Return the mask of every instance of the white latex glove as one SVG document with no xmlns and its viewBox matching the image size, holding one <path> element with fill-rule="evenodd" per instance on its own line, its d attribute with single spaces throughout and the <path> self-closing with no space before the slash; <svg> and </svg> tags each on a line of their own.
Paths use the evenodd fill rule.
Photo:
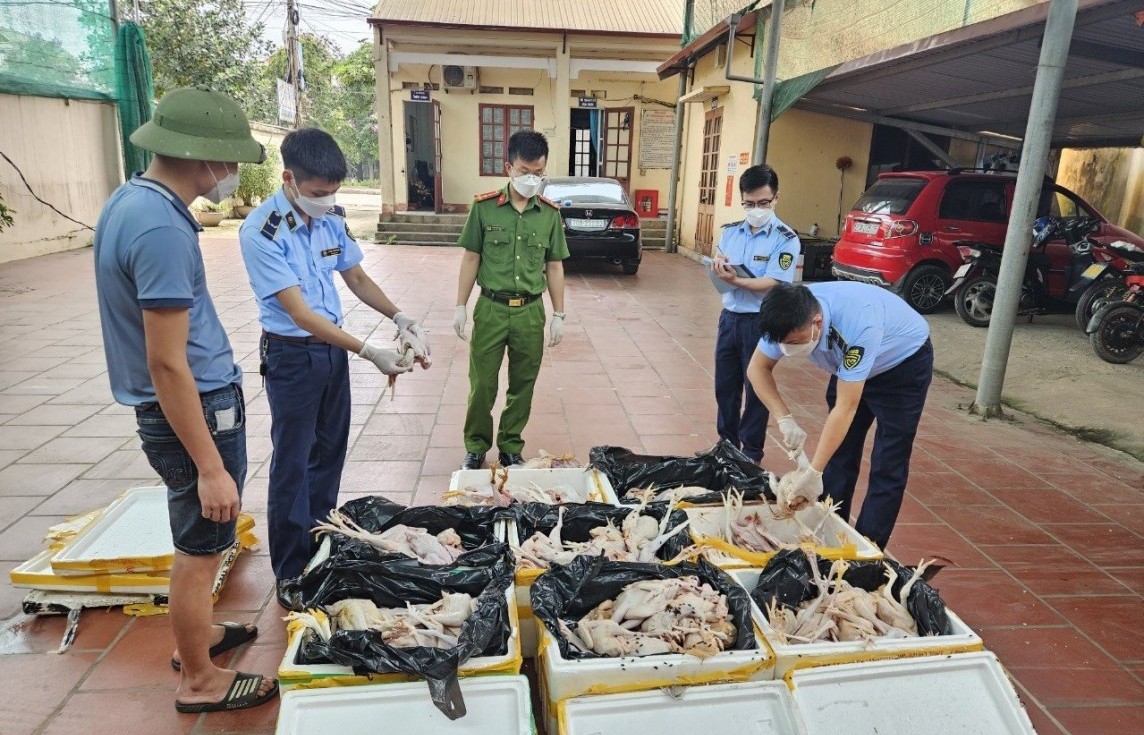
<svg viewBox="0 0 1144 735">
<path fill-rule="evenodd" d="M 798 424 L 793 417 L 789 414 L 778 419 L 777 423 L 782 436 L 782 440 L 788 451 L 788 454 L 793 458 L 795 454 L 803 450 L 807 437 L 807 433 Z"/>
<path fill-rule="evenodd" d="M 402 312 L 398 312 L 393 316 L 393 320 L 399 331 L 403 331 L 408 330 L 419 336 L 424 334 L 420 324 L 415 320 Z"/>
<path fill-rule="evenodd" d="M 562 314 L 554 313 L 550 325 L 550 339 L 547 346 L 551 348 L 556 346 L 561 342 L 563 337 L 564 315 Z"/>
<path fill-rule="evenodd" d="M 403 347 L 407 346 L 413 350 L 415 356 L 427 367 L 431 364 L 431 348 L 425 332 L 419 323 L 401 312 L 394 315 L 393 320 L 398 329 L 397 337 L 401 342 Z"/>
<path fill-rule="evenodd" d="M 453 327 L 458 337 L 464 341 L 468 341 L 468 337 L 466 333 L 467 314 L 465 305 L 458 305 L 455 309 L 453 323 Z"/>
<path fill-rule="evenodd" d="M 823 492 L 822 473 L 815 470 L 809 466 L 798 469 L 783 476 L 779 482 L 775 492 L 781 510 L 797 511 L 816 502 Z"/>
<path fill-rule="evenodd" d="M 371 362 L 384 374 L 392 376 L 408 372 L 413 369 L 413 360 L 405 361 L 401 353 L 396 350 L 380 348 L 367 342 L 365 342 L 359 356 Z"/>
</svg>

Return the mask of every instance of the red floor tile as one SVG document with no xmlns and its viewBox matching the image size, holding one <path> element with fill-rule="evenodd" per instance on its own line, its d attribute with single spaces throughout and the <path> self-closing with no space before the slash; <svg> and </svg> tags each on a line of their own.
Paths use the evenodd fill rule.
<svg viewBox="0 0 1144 735">
<path fill-rule="evenodd" d="M 1007 487 L 1024 488 L 1044 487 L 1045 481 L 1013 463 L 1005 460 L 994 460 L 976 461 L 957 463 L 957 470 L 968 479 L 987 491 L 993 488 Z"/>
<path fill-rule="evenodd" d="M 1047 711 L 1040 703 L 1033 701 L 1022 693 L 1021 699 L 1029 716 L 1037 735 L 1068 735 L 1065 731 L 1058 726 L 1055 721 Z"/>
<path fill-rule="evenodd" d="M 1043 524 L 1041 528 L 1097 565 L 1123 565 L 1138 562 L 1143 558 L 1141 552 L 1141 539 L 1131 532 L 1116 524 L 1110 523 L 1092 524 Z"/>
<path fill-rule="evenodd" d="M 1113 521 L 1144 537 L 1144 503 L 1105 505 L 1094 506 L 1094 509 Z"/>
<path fill-rule="evenodd" d="M 981 632 L 986 648 L 994 652 L 1009 669 L 1034 668 L 1046 668 L 1057 669 L 1068 666 L 1081 669 L 1120 670 L 1122 666 L 1071 627 L 1060 627 L 989 628 Z"/>
<path fill-rule="evenodd" d="M 66 616 L 29 616 L 19 615 L 6 622 L 0 633 L 0 657 L 12 654 L 35 653 L 52 653 L 59 649 L 67 623 Z M 89 609 L 83 613 L 71 651 L 102 650 L 108 647 L 132 619 L 122 614 L 119 608 Z"/>
<path fill-rule="evenodd" d="M 1104 571 L 1110 576 L 1124 585 L 1130 590 L 1134 591 L 1137 595 L 1144 595 L 1144 566 L 1138 566 L 1134 567 L 1105 567 Z"/>
<path fill-rule="evenodd" d="M 1144 732 L 1144 705 L 1134 706 L 1059 708 L 1051 708 L 1051 713 L 1072 733 L 1079 735 L 1124 735 Z"/>
<path fill-rule="evenodd" d="M 911 462 L 911 469 L 907 484 L 907 494 L 928 506 L 963 505 L 999 505 L 998 501 L 991 495 L 959 474 L 951 472 L 929 472 L 915 471 L 915 466 Z"/>
<path fill-rule="evenodd" d="M 1065 623 L 1064 619 L 1025 588 L 1011 579 L 1003 571 L 944 569 L 932 582 L 948 605 L 973 628 L 979 631 L 988 627 L 1011 626 L 1032 626 L 1059 625 Z"/>
<path fill-rule="evenodd" d="M 1094 472 L 1084 473 L 1048 474 L 1043 476 L 1051 485 L 1066 492 L 1082 502 L 1095 505 L 1108 505 L 1131 504 L 1144 502 L 1144 492 L 1125 483 Z"/>
<path fill-rule="evenodd" d="M 1037 595 L 1048 595 L 1122 594 L 1127 591 L 1109 574 L 1063 546 L 1054 544 L 1023 546 L 984 546 L 980 549 L 1001 568 L 1007 571 Z"/>
<path fill-rule="evenodd" d="M 178 735 L 190 732 L 198 720 L 198 715 L 177 714 L 174 707 L 175 692 L 173 687 L 169 689 L 143 688 L 117 692 L 112 700 L 107 692 L 82 692 L 72 695 L 64 706 L 48 723 L 42 735 L 73 735 L 77 733 L 114 733 L 118 735 L 154 735 L 159 732 L 168 735 Z"/>
<path fill-rule="evenodd" d="M 362 430 L 362 435 L 373 435 L 378 434 L 394 436 L 413 435 L 427 435 L 433 430 L 436 417 L 435 411 L 421 414 L 374 414 L 368 420 Z M 462 417 L 464 408 L 462 405 L 461 409 Z"/>
<path fill-rule="evenodd" d="M 940 521 L 932 512 L 920 503 L 907 496 L 904 500 L 897 519 L 897 525 L 910 524 L 931 524 Z"/>
<path fill-rule="evenodd" d="M 991 569 L 995 567 L 989 559 L 945 524 L 912 524 L 895 528 L 888 547 L 889 553 L 903 563 L 914 564 L 920 559 L 942 558 L 960 568 L 982 568 Z"/>
<path fill-rule="evenodd" d="M 1118 661 L 1144 661 L 1144 638 L 1139 635 L 1142 606 L 1140 596 L 1092 596 L 1083 597 L 1058 597 L 1048 598 L 1049 604 L 1074 625 L 1090 637 Z"/>
<path fill-rule="evenodd" d="M 1124 669 L 1084 669 L 1067 662 L 1052 668 L 1010 668 L 1012 674 L 1046 707 L 1088 706 L 1098 704 L 1112 705 L 1144 704 L 1144 686 Z"/>
<path fill-rule="evenodd" d="M 270 566 L 268 557 L 254 556 L 244 553 L 238 558 L 214 607 L 216 612 L 246 612 L 246 616 L 239 616 L 239 621 L 245 621 L 250 617 L 250 613 L 260 611 L 274 592 L 275 582 L 273 571 Z"/>
<path fill-rule="evenodd" d="M 71 651 L 64 655 L 56 656 L 22 655 L 0 655 L 0 681 L 3 681 L 4 694 L 0 699 L 0 730 L 6 735 L 32 735 L 65 700 L 78 682 L 87 672 L 97 658 L 97 654 Z M 84 727 L 72 732 L 97 732 Z"/>
<path fill-rule="evenodd" d="M 136 618 L 125 633 L 99 662 L 83 683 L 82 690 L 123 689 L 139 687 L 168 687 L 173 691 L 178 684 L 178 675 L 171 669 L 170 660 L 175 648 L 174 638 L 167 616 Z"/>
<path fill-rule="evenodd" d="M 360 435 L 349 455 L 352 460 L 419 461 L 424 459 L 429 440 L 428 435 L 412 435 L 408 434 L 388 435 L 371 435 Z"/>
<path fill-rule="evenodd" d="M 1025 519 L 1038 525 L 1046 523 L 1069 523 L 1102 522 L 1106 519 L 1097 511 L 1062 491 L 1047 487 L 1035 489 L 999 488 L 992 491 L 993 495 Z"/>
<path fill-rule="evenodd" d="M 994 506 L 949 506 L 940 508 L 938 514 L 941 518 L 963 534 L 972 544 L 1036 544 L 1051 543 L 1053 539 L 1016 513 L 1006 508 Z"/>
</svg>

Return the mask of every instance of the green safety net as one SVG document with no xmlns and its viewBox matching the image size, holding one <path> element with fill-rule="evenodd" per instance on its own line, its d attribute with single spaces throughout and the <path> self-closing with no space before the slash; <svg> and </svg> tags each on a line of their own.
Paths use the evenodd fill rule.
<svg viewBox="0 0 1144 735">
<path fill-rule="evenodd" d="M 120 26 L 116 47 L 116 81 L 125 174 L 129 176 L 133 173 L 146 170 L 152 155 L 131 143 L 129 137 L 137 128 L 151 119 L 154 92 L 150 60 L 143 32 L 136 24 L 128 22 Z"/>
<path fill-rule="evenodd" d="M 828 76 L 838 66 L 835 65 L 776 83 L 772 104 L 771 121 L 775 120 Z M 756 101 L 761 98 L 761 85 L 756 89 L 755 96 Z"/>
<path fill-rule="evenodd" d="M 115 100 L 115 24 L 111 14 L 111 0 L 1 0 L 0 5 L 0 93 L 78 99 Z"/>
<path fill-rule="evenodd" d="M 754 0 L 750 2 L 743 0 L 696 0 L 689 8 L 686 4 L 681 45 L 685 46 L 716 25 L 725 22 L 729 16 L 735 13 L 744 15 L 754 9 L 763 0 Z"/>
</svg>

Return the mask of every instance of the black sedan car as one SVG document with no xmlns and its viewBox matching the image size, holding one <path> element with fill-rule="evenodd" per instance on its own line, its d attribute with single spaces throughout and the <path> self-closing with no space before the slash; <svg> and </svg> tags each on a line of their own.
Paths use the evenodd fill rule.
<svg viewBox="0 0 1144 735">
<path fill-rule="evenodd" d="M 633 275 L 638 271 L 642 256 L 639 219 L 622 185 L 614 179 L 595 177 L 555 177 L 547 180 L 540 193 L 549 200 L 559 204 L 571 257 L 604 260 L 622 266 L 624 274 Z"/>
</svg>

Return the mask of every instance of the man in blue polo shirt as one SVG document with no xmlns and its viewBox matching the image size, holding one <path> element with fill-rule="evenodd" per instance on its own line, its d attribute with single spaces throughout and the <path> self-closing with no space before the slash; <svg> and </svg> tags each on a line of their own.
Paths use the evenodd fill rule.
<svg viewBox="0 0 1144 735">
<path fill-rule="evenodd" d="M 119 403 L 134 406 L 143 450 L 167 488 L 168 512 L 175 552 L 170 578 L 169 613 L 178 652 L 170 662 L 181 674 L 175 709 L 188 713 L 239 709 L 262 704 L 277 695 L 277 681 L 216 667 L 211 658 L 253 639 L 257 629 L 233 623 L 212 626 L 212 589 L 222 553 L 233 545 L 247 463 L 242 376 L 209 294 L 198 234 L 201 230 L 187 206 L 201 195 L 217 203 L 235 191 L 238 163 L 262 160 L 262 147 L 252 138 L 245 115 L 230 97 L 200 87 L 170 91 L 159 102 L 151 120 L 131 134 L 131 143 L 156 154 L 146 172 L 134 176 L 111 195 L 97 223 L 94 245 L 96 285 L 105 352 L 113 395 Z"/>
<path fill-rule="evenodd" d="M 429 357 L 424 334 L 417 322 L 400 311 L 360 266 L 364 255 L 346 226 L 344 209 L 335 205 L 335 195 L 346 175 L 346 161 L 334 138 L 319 129 L 306 128 L 288 134 L 281 145 L 284 187 L 249 214 L 240 230 L 241 252 L 258 302 L 263 333 L 261 343 L 262 367 L 272 419 L 271 433 L 273 448 L 269 479 L 268 514 L 270 559 L 279 586 L 301 574 L 317 547 L 310 529 L 335 507 L 347 451 L 351 405 L 347 350 L 373 363 L 384 375 L 393 376 L 412 370 L 413 363 L 402 359 L 397 351 L 366 343 L 342 330 L 343 317 L 334 272 L 365 305 L 393 320 L 399 329 L 415 332 L 424 346 L 423 360 Z"/>
<path fill-rule="evenodd" d="M 877 421 L 867 493 L 855 526 L 858 531 L 885 549 L 894 526 L 904 496 L 913 444 L 932 376 L 933 354 L 927 322 L 897 295 L 875 286 L 848 281 L 797 286 L 778 286 L 771 290 L 759 313 L 762 336 L 750 367 L 750 379 L 755 391 L 777 419 L 786 447 L 801 454 L 806 436 L 778 392 L 772 369 L 782 357 L 804 357 L 831 375 L 825 397 L 830 411 L 810 461 L 782 478 L 780 489 L 788 496 L 814 500 L 824 493 L 841 504 L 840 515 L 848 521 L 866 436 L 871 425 Z"/>
<path fill-rule="evenodd" d="M 725 226 L 711 267 L 714 273 L 731 287 L 722 294 L 723 308 L 719 316 L 715 355 L 715 390 L 717 406 L 717 430 L 720 437 L 733 445 L 754 461 L 759 462 L 763 454 L 768 412 L 750 387 L 747 371 L 760 337 L 757 315 L 768 291 L 778 283 L 789 283 L 793 280 L 801 243 L 795 234 L 773 214 L 780 191 L 777 173 L 766 164 L 747 168 L 740 177 L 739 185 L 745 219 Z M 738 276 L 732 266 L 744 266 L 753 277 Z"/>
</svg>

